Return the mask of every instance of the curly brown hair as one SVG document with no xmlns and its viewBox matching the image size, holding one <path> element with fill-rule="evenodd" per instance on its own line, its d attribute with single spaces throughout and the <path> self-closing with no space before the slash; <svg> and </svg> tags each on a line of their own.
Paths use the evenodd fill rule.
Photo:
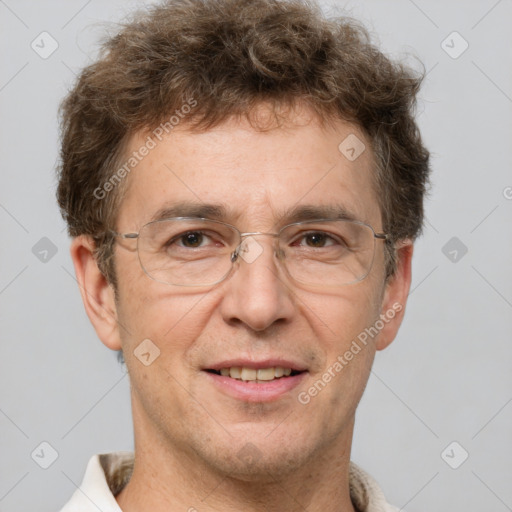
<svg viewBox="0 0 512 512">
<path fill-rule="evenodd" d="M 90 235 L 95 239 L 98 265 L 115 288 L 112 239 L 107 233 L 115 226 L 116 214 L 123 195 L 123 186 L 109 188 L 108 194 L 97 190 L 110 180 L 123 161 L 128 139 L 136 132 L 149 132 L 169 119 L 170 115 L 193 98 L 196 107 L 183 120 L 191 130 L 207 130 L 234 116 L 251 118 L 256 106 L 264 102 L 272 106 L 275 115 L 301 102 L 311 108 L 323 123 L 339 119 L 352 123 L 362 129 L 370 142 L 376 164 L 375 181 L 382 214 L 383 228 L 391 237 L 387 265 L 388 276 L 393 274 L 395 267 L 393 243 L 406 238 L 414 239 L 421 231 L 423 220 L 423 201 L 429 174 L 429 154 L 422 142 L 414 117 L 415 99 L 424 75 L 389 59 L 372 44 L 368 34 L 359 23 L 349 18 L 327 19 L 317 5 L 304 0 L 169 0 L 134 15 L 115 36 L 105 42 L 99 59 L 81 72 L 74 87 L 61 105 L 62 148 L 59 169 L 58 201 L 71 236 Z"/>
</svg>

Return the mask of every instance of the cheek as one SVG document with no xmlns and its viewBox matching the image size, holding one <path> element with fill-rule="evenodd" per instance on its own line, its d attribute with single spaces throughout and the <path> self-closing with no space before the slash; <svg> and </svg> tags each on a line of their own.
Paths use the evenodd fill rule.
<svg viewBox="0 0 512 512">
<path fill-rule="evenodd" d="M 178 291 L 173 287 L 159 283 L 149 278 L 141 269 L 138 260 L 129 262 L 125 260 L 116 267 L 124 270 L 118 274 L 118 295 L 117 310 L 121 340 L 126 362 L 129 367 L 129 359 L 133 359 L 134 351 L 147 339 L 158 348 L 152 350 L 159 353 L 159 362 L 164 362 L 167 368 L 175 365 L 178 360 L 183 362 L 184 354 L 199 336 L 207 322 L 210 313 L 205 300 L 206 292 L 188 291 L 184 294 L 182 289 Z M 138 362 L 134 360 L 135 367 L 138 368 Z"/>
<path fill-rule="evenodd" d="M 379 315 L 382 299 L 380 291 L 368 277 L 365 281 L 352 285 L 348 285 L 335 293 L 310 294 L 301 297 L 300 303 L 304 305 L 301 314 L 308 318 L 310 324 L 317 333 L 319 339 L 324 339 L 327 346 L 333 349 L 342 350 L 366 328 L 373 324 Z"/>
<path fill-rule="evenodd" d="M 125 343 L 130 345 L 142 339 L 149 338 L 157 344 L 162 351 L 172 345 L 174 351 L 181 347 L 185 347 L 199 335 L 207 322 L 209 313 L 202 302 L 203 295 L 186 295 L 182 294 L 169 296 L 169 290 L 159 294 L 147 288 L 143 291 L 132 290 L 131 294 L 120 297 L 120 321 L 126 329 L 124 339 Z"/>
<path fill-rule="evenodd" d="M 118 281 L 118 299 L 117 308 L 122 334 L 126 341 L 136 342 L 138 338 L 149 338 L 153 336 L 163 341 L 172 334 L 175 329 L 179 327 L 180 337 L 186 337 L 184 330 L 190 329 L 192 325 L 201 325 L 201 302 L 207 292 L 194 290 L 190 291 L 159 283 L 148 277 L 142 269 L 136 251 L 128 251 L 120 249 L 116 254 L 116 266 Z M 189 313 L 193 313 L 195 324 L 186 321 Z"/>
<path fill-rule="evenodd" d="M 313 383 L 320 381 L 316 387 L 322 390 L 324 384 L 332 391 L 325 394 L 324 399 L 329 400 L 333 406 L 345 402 L 344 410 L 349 401 L 356 405 L 364 389 L 375 354 L 375 338 L 368 334 L 370 329 L 379 317 L 380 303 L 374 284 L 368 282 L 358 284 L 344 290 L 344 294 L 333 295 L 311 296 L 308 301 L 304 298 L 304 303 L 309 304 L 302 313 L 309 319 L 309 323 L 318 341 L 319 349 L 323 352 L 321 365 L 312 376 Z M 315 395 L 315 391 L 310 389 L 311 394 Z"/>
<path fill-rule="evenodd" d="M 160 425 L 179 424 L 186 415 L 198 413 L 188 410 L 191 404 L 189 392 L 192 388 L 190 378 L 194 374 L 193 349 L 198 338 L 203 330 L 208 316 L 202 303 L 201 296 L 182 295 L 169 297 L 169 292 L 159 294 L 156 290 L 146 286 L 145 291 L 133 289 L 133 294 L 124 298 L 121 321 L 126 329 L 121 339 L 124 356 L 134 396 L 134 403 L 138 404 L 151 416 L 154 423 Z"/>
<path fill-rule="evenodd" d="M 322 363 L 298 391 L 297 400 L 304 411 L 308 411 L 305 417 L 310 425 L 316 425 L 324 442 L 335 439 L 342 429 L 349 426 L 367 383 L 375 352 L 375 343 L 368 337 L 365 344 L 358 336 L 373 324 L 379 313 L 377 302 L 370 288 L 362 283 L 343 290 L 343 294 L 310 297 L 306 315 L 317 339 L 318 347 L 322 352 Z"/>
</svg>

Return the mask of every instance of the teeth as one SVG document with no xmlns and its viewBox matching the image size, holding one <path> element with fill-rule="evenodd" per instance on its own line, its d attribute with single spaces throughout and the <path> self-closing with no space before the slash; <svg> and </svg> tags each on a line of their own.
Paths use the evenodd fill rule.
<svg viewBox="0 0 512 512">
<path fill-rule="evenodd" d="M 257 370 L 243 367 L 241 371 L 241 379 L 245 381 L 251 381 L 256 380 L 257 376 Z"/>
<path fill-rule="evenodd" d="M 274 368 L 268 368 L 264 369 L 258 369 L 257 372 L 257 380 L 269 381 L 274 379 L 275 373 Z"/>
<path fill-rule="evenodd" d="M 257 369 L 245 367 L 233 367 L 220 369 L 220 374 L 223 376 L 228 376 L 235 379 L 246 381 L 269 381 L 286 376 L 290 376 L 292 371 L 291 368 L 285 368 L 277 366 L 279 367 L 273 367 Z"/>
<path fill-rule="evenodd" d="M 238 367 L 231 367 L 229 370 L 230 377 L 233 378 L 237 379 L 241 379 L 241 372 L 242 368 Z"/>
</svg>

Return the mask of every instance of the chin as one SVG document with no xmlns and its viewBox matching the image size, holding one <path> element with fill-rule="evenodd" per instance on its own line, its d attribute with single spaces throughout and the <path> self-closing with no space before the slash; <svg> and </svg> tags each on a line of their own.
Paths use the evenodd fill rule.
<svg viewBox="0 0 512 512">
<path fill-rule="evenodd" d="M 231 453 L 222 458 L 216 458 L 215 463 L 217 471 L 223 473 L 231 478 L 238 480 L 247 482 L 274 483 L 289 475 L 297 472 L 300 468 L 305 466 L 311 455 L 304 450 L 304 446 L 288 447 L 276 450 L 274 446 L 270 448 L 262 447 L 258 448 L 252 443 L 247 443 L 236 452 Z"/>
<path fill-rule="evenodd" d="M 302 467 L 306 467 L 315 454 L 322 449 L 323 442 L 315 443 L 313 437 L 304 435 L 297 431 L 292 432 L 284 430 L 279 435 L 270 428 L 263 430 L 253 428 L 251 433 L 248 428 L 241 434 L 223 436 L 223 440 L 211 438 L 207 441 L 203 440 L 194 446 L 194 451 L 213 472 L 222 474 L 227 477 L 242 481 L 268 483 L 275 482 L 291 474 L 295 473 Z"/>
</svg>

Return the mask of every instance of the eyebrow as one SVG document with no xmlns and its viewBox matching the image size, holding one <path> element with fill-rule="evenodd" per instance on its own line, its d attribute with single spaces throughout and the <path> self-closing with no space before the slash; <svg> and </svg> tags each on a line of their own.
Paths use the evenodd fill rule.
<svg viewBox="0 0 512 512">
<path fill-rule="evenodd" d="M 182 217 L 205 218 L 216 220 L 224 220 L 227 216 L 227 211 L 225 207 L 221 205 L 191 202 L 178 202 L 160 209 L 151 217 L 151 221 L 156 221 L 174 217 Z"/>
<path fill-rule="evenodd" d="M 236 215 L 229 210 L 224 205 L 194 202 L 179 202 L 173 204 L 167 205 L 161 208 L 154 213 L 150 221 L 157 221 L 174 217 L 181 217 L 204 218 L 226 222 L 233 218 L 238 219 L 242 214 Z M 341 204 L 321 205 L 313 205 L 298 205 L 288 210 L 284 209 L 278 212 L 276 216 L 278 220 L 276 223 L 281 225 L 312 220 L 324 219 L 333 220 L 357 220 L 356 216 Z"/>
<path fill-rule="evenodd" d="M 333 220 L 356 220 L 356 216 L 341 204 L 336 204 L 332 205 L 301 205 L 295 207 L 289 211 L 285 211 L 278 217 L 283 220 L 284 220 L 288 223 L 301 222 L 305 221 L 322 219 Z"/>
</svg>

